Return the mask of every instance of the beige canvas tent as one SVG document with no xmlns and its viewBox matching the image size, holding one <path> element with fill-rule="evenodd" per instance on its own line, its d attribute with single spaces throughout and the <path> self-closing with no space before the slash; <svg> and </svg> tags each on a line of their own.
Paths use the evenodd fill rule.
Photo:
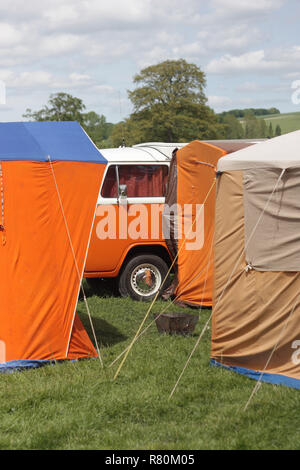
<svg viewBox="0 0 300 470">
<path fill-rule="evenodd" d="M 229 368 L 258 380 L 300 388 L 300 130 L 236 152 L 229 157 L 222 157 L 217 164 L 218 176 L 216 201 L 214 279 L 211 356 L 212 364 Z"/>
</svg>

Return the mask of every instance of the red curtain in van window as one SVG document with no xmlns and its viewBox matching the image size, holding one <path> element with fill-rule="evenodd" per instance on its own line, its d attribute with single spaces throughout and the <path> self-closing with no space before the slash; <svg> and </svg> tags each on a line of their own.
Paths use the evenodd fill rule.
<svg viewBox="0 0 300 470">
<path fill-rule="evenodd" d="M 116 167 L 117 166 L 113 165 L 108 168 L 102 188 L 101 193 L 102 197 L 107 198 L 116 198 L 117 196 L 117 188 L 116 171 Z"/>
<path fill-rule="evenodd" d="M 127 189 L 128 197 L 161 197 L 165 195 L 165 190 L 168 172 L 168 167 L 165 165 L 119 165 L 119 181 L 120 185 L 125 184 L 127 185 Z M 117 197 L 117 188 L 115 172 L 115 166 L 111 166 L 107 173 L 102 192 L 102 197 Z"/>
<path fill-rule="evenodd" d="M 125 165 L 119 167 L 119 178 L 120 184 L 127 184 L 128 197 L 160 197 L 164 195 L 167 175 L 167 166 L 153 165 Z"/>
</svg>

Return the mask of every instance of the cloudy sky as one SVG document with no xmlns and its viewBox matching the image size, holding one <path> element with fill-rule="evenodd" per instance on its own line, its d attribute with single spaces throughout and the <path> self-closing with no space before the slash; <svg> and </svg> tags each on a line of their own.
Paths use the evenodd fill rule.
<svg viewBox="0 0 300 470">
<path fill-rule="evenodd" d="M 26 109 L 38 110 L 46 104 L 51 93 L 64 91 L 82 99 L 88 111 L 93 110 L 103 115 L 111 122 L 117 122 L 131 113 L 131 105 L 127 98 L 127 89 L 133 89 L 133 76 L 143 68 L 165 60 L 182 58 L 199 66 L 206 74 L 207 83 L 206 92 L 210 106 L 217 112 L 234 108 L 257 107 L 277 107 L 283 112 L 300 111 L 300 105 L 292 102 L 293 88 L 300 86 L 300 34 L 299 30 L 300 0 L 92 0 L 11 0 L 7 2 L 0 1 L 0 103 L 0 121 L 13 121 L 22 120 Z M 6 91 L 6 103 L 3 104 L 3 84 Z"/>
</svg>

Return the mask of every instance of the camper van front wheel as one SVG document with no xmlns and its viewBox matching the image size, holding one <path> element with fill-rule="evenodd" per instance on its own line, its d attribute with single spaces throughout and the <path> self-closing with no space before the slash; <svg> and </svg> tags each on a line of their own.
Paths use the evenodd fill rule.
<svg viewBox="0 0 300 470">
<path fill-rule="evenodd" d="M 119 291 L 122 297 L 126 297 L 130 296 L 132 299 L 147 301 L 153 299 L 161 287 L 162 282 L 164 281 L 168 271 L 168 267 L 165 261 L 158 256 L 157 255 L 141 254 L 129 260 L 122 272 L 119 279 Z M 163 287 L 167 287 L 167 280 L 166 280 Z"/>
</svg>

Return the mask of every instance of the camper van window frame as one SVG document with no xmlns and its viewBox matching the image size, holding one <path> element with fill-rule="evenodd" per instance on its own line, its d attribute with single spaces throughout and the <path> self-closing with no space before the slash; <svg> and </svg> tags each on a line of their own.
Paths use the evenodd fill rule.
<svg viewBox="0 0 300 470">
<path fill-rule="evenodd" d="M 108 166 L 104 176 L 103 181 L 100 192 L 100 197 L 102 201 L 118 201 L 118 189 L 120 185 L 119 168 L 126 166 L 130 166 L 135 167 L 140 166 L 157 167 L 157 166 L 166 168 L 166 173 L 165 177 L 168 178 L 169 169 L 169 165 L 165 162 L 138 162 L 134 163 L 130 162 L 118 163 L 113 162 Z M 116 194 L 110 197 L 110 196 L 103 195 L 103 190 L 105 186 L 107 180 L 106 179 L 108 174 L 113 167 L 115 170 L 116 183 L 117 187 Z M 128 200 L 136 200 L 136 199 L 140 201 L 144 200 L 147 202 L 164 202 L 165 196 L 165 192 L 166 188 L 163 186 L 163 194 L 159 196 L 136 196 L 138 195 L 132 196 L 128 196 Z"/>
</svg>

